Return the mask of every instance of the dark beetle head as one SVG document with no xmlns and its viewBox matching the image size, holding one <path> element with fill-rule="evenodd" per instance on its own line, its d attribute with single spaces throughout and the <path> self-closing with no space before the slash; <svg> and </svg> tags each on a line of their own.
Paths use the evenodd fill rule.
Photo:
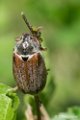
<svg viewBox="0 0 80 120">
<path fill-rule="evenodd" d="M 40 45 L 38 40 L 36 40 L 38 39 L 33 36 L 29 34 L 26 33 L 24 34 L 19 38 L 18 39 L 17 41 L 16 39 L 16 44 L 14 50 L 17 54 L 26 56 L 27 55 L 31 55 L 37 52 L 39 52 L 40 48 Z"/>
</svg>

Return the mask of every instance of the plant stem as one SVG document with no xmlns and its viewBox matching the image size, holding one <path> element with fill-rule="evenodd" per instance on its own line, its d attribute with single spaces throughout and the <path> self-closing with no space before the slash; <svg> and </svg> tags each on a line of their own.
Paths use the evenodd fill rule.
<svg viewBox="0 0 80 120">
<path fill-rule="evenodd" d="M 34 96 L 36 105 L 37 113 L 37 120 L 41 120 L 41 116 L 40 109 L 41 104 L 40 103 L 39 97 L 40 96 L 36 95 Z"/>
</svg>

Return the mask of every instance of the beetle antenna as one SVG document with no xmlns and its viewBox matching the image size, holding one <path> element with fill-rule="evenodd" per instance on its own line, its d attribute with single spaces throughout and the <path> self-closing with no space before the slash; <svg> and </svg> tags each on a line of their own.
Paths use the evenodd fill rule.
<svg viewBox="0 0 80 120">
<path fill-rule="evenodd" d="M 21 15 L 27 26 L 33 35 L 33 29 L 31 25 L 29 23 L 24 13 L 22 12 L 21 11 Z"/>
</svg>

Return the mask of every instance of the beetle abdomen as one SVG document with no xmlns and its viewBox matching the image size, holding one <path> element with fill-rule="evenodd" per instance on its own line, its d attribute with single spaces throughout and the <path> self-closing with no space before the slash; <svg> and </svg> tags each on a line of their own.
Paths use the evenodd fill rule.
<svg viewBox="0 0 80 120">
<path fill-rule="evenodd" d="M 46 81 L 47 73 L 44 61 L 40 53 L 37 53 L 33 54 L 31 58 L 29 58 L 26 60 L 25 61 L 20 58 L 19 55 L 18 55 L 14 53 L 13 58 L 13 70 L 14 76 L 17 82 L 18 87 L 25 93 L 35 94 L 42 90 L 45 85 Z"/>
</svg>

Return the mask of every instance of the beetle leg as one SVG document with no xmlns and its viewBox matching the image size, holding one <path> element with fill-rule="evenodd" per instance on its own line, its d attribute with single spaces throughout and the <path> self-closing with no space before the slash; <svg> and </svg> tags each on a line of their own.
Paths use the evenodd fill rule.
<svg viewBox="0 0 80 120">
<path fill-rule="evenodd" d="M 8 91 L 8 93 L 11 92 L 16 92 L 18 90 L 18 86 L 16 86 L 13 88 L 8 89 L 7 93 Z"/>
</svg>

